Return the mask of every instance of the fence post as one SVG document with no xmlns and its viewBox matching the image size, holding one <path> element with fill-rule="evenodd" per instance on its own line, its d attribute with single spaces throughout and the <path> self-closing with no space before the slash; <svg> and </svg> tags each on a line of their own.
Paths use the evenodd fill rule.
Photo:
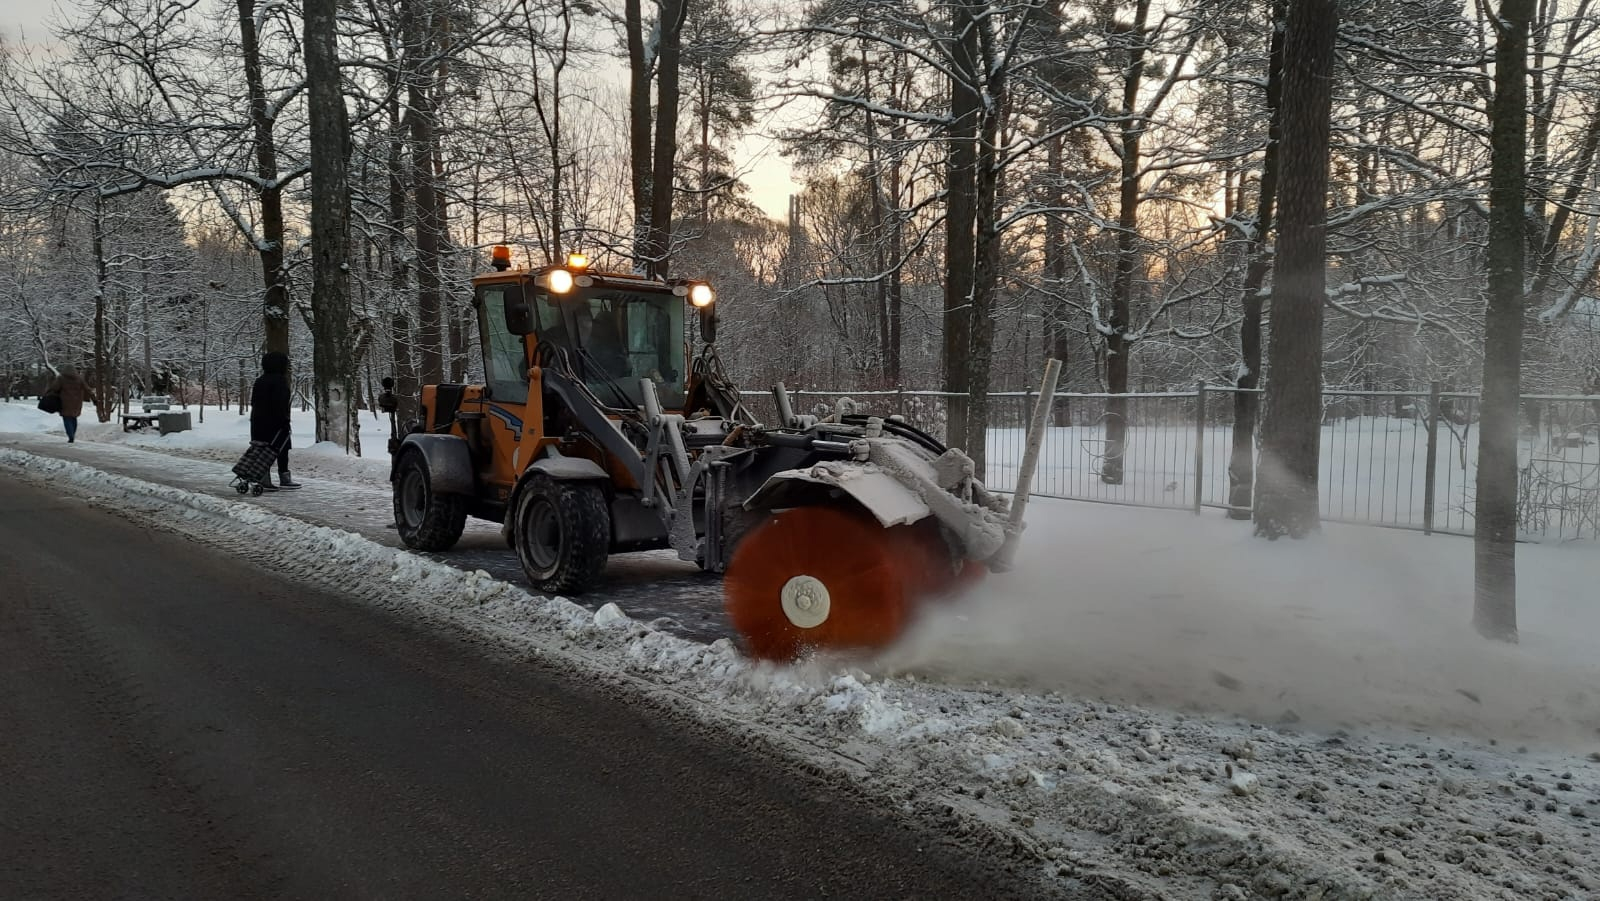
<svg viewBox="0 0 1600 901">
<path fill-rule="evenodd" d="M 1194 497 L 1193 510 L 1196 515 L 1201 515 L 1202 505 L 1205 463 L 1204 452 L 1204 439 L 1207 420 L 1207 382 L 1201 378 L 1196 385 L 1196 425 L 1194 459 Z"/>
<path fill-rule="evenodd" d="M 903 384 L 896 387 L 896 414 L 903 419 L 907 418 L 904 393 L 906 393 Z"/>
<path fill-rule="evenodd" d="M 1441 396 L 1441 383 L 1436 380 L 1431 382 L 1426 441 L 1427 445 L 1427 455 L 1425 463 L 1425 474 L 1423 524 L 1424 535 L 1431 534 L 1433 530 L 1436 495 L 1436 483 L 1438 432 Z"/>
</svg>

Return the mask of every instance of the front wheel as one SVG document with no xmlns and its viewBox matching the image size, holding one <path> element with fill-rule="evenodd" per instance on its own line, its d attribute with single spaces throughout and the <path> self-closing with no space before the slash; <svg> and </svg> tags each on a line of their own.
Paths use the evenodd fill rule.
<svg viewBox="0 0 1600 901">
<path fill-rule="evenodd" d="M 393 507 L 397 530 L 404 544 L 413 549 L 434 552 L 448 550 L 458 541 L 464 530 L 466 515 L 466 497 L 436 494 L 431 490 L 431 479 L 425 459 L 419 453 L 411 452 L 402 457 L 394 482 Z"/>
<path fill-rule="evenodd" d="M 595 581 L 605 566 L 610 546 L 609 512 L 604 493 L 598 485 L 590 482 L 559 481 L 537 474 L 519 492 L 513 516 L 512 540 L 528 580 L 541 591 L 566 594 L 580 594 Z"/>
</svg>

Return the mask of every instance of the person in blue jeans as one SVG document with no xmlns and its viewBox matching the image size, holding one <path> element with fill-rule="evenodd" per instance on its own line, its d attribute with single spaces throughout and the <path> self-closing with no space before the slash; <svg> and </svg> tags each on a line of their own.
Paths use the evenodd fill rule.
<svg viewBox="0 0 1600 901">
<path fill-rule="evenodd" d="M 73 366 L 65 363 L 59 368 L 57 377 L 51 382 L 46 393 L 57 396 L 62 404 L 59 411 L 69 443 L 75 443 L 78 421 L 85 401 L 92 398 L 89 387 Z"/>
</svg>

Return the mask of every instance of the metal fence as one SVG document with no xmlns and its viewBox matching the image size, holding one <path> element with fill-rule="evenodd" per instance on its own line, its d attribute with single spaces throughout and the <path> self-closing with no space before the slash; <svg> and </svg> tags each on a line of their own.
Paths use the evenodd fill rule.
<svg viewBox="0 0 1600 901">
<path fill-rule="evenodd" d="M 1418 392 L 1325 390 L 1319 453 L 1321 509 L 1324 520 L 1466 535 L 1473 533 L 1479 397 L 1474 393 L 1445 392 L 1435 387 Z M 1056 395 L 1032 491 L 1037 495 L 1117 504 L 1185 509 L 1229 508 L 1228 464 L 1232 451 L 1236 388 L 1200 385 L 1189 391 L 1118 395 L 1073 393 Z M 1600 396 L 1526 395 L 1522 398 L 1519 452 L 1519 517 L 1521 532 L 1529 538 L 1594 539 L 1600 536 Z M 850 392 L 789 391 L 796 413 L 829 413 L 844 396 L 860 411 L 900 416 L 931 433 L 944 434 L 949 393 L 911 390 Z M 1026 426 L 1036 395 L 1027 391 L 990 394 L 986 451 L 986 483 L 1003 491 L 1014 483 L 1023 452 Z M 775 420 L 770 393 L 751 391 L 745 400 L 763 421 Z M 1108 425 L 1119 419 L 1126 424 L 1120 452 L 1108 436 Z M 1120 464 L 1120 478 L 1106 479 L 1107 463 Z"/>
</svg>

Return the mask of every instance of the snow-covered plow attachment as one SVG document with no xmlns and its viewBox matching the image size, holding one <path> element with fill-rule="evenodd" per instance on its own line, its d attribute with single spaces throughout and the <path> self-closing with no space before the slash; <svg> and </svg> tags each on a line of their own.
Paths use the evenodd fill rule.
<svg viewBox="0 0 1600 901">
<path fill-rule="evenodd" d="M 1051 360 L 1029 435 L 1029 451 L 1011 502 L 992 494 L 976 477 L 970 457 L 894 420 L 852 416 L 807 425 L 801 434 L 842 456 L 774 474 L 741 506 L 765 514 L 734 550 L 725 581 L 726 608 L 752 655 L 769 659 L 791 659 L 812 649 L 869 649 L 885 646 L 898 638 L 923 604 L 950 595 L 992 570 L 1007 570 L 1020 531 L 1030 483 L 1059 366 Z"/>
</svg>

